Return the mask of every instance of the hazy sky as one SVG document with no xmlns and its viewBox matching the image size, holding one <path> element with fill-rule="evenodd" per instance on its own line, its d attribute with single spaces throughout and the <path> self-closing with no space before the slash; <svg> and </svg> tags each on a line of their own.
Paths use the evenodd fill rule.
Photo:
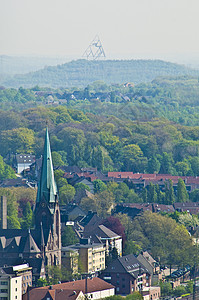
<svg viewBox="0 0 199 300">
<path fill-rule="evenodd" d="M 93 39 L 97 33 L 102 41 L 105 51 L 108 57 L 118 58 L 151 57 L 161 56 L 166 58 L 173 55 L 178 57 L 185 56 L 199 58 L 199 0 L 88 0 L 0 0 L 0 54 L 15 55 L 28 55 L 69 56 L 80 57 Z"/>
</svg>

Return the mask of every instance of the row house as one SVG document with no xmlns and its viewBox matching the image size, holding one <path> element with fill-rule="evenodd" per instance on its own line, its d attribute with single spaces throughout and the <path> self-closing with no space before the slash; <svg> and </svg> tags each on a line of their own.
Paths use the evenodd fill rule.
<svg viewBox="0 0 199 300">
<path fill-rule="evenodd" d="M 115 289 L 116 294 L 125 295 L 131 294 L 135 291 L 138 291 L 144 295 L 146 300 L 150 294 L 151 284 L 151 275 L 149 270 L 132 254 L 126 256 L 120 257 L 115 260 L 111 263 L 109 265 L 106 269 L 101 272 L 100 278 L 115 286 L 116 290 Z M 160 287 L 156 287 L 156 292 L 152 294 L 155 295 L 151 299 L 160 299 Z"/>
</svg>

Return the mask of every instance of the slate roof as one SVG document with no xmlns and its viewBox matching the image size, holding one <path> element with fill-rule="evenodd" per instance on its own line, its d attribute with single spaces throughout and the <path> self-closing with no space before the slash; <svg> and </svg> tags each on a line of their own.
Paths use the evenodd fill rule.
<svg viewBox="0 0 199 300">
<path fill-rule="evenodd" d="M 28 236 L 29 237 L 27 237 L 23 251 L 23 253 L 39 253 L 40 251 L 40 250 L 34 240 L 30 232 L 30 230 Z"/>
<path fill-rule="evenodd" d="M 126 256 L 120 257 L 118 258 L 111 263 L 109 265 L 102 273 L 127 273 L 133 277 L 133 278 L 137 278 L 140 274 L 146 273 L 150 273 L 149 272 L 138 260 L 133 254 L 131 254 Z"/>
<path fill-rule="evenodd" d="M 99 225 L 98 227 L 93 229 L 93 227 L 91 226 L 87 227 L 85 232 L 84 230 L 84 236 L 87 237 L 94 235 L 95 235 L 103 239 L 122 238 L 120 237 L 122 236 L 120 236 L 105 226 L 103 225 Z M 90 231 L 87 230 L 90 229 Z"/>
<path fill-rule="evenodd" d="M 35 155 L 29 154 L 16 154 L 16 162 L 19 164 L 31 164 L 35 162 Z"/>
<path fill-rule="evenodd" d="M 14 246 L 13 252 L 23 253 L 24 249 L 27 253 L 28 249 L 30 253 L 40 251 L 39 249 L 44 237 L 45 246 L 47 243 L 47 241 L 50 233 L 50 229 L 37 230 L 35 229 L 30 231 L 26 229 L 0 229 L 0 250 L 5 249 L 5 247 L 7 252 L 9 252 L 12 250 L 8 247 Z M 33 247 L 33 249 L 30 248 Z"/>
<path fill-rule="evenodd" d="M 96 212 L 89 211 L 87 215 L 81 220 L 80 225 L 81 225 L 86 228 L 84 229 L 87 230 L 86 227 L 88 228 L 92 227 L 91 228 L 97 227 L 101 222 L 102 224 L 102 220 L 99 216 L 98 217 Z"/>
<path fill-rule="evenodd" d="M 0 182 L 0 187 L 17 187 L 22 186 L 27 188 L 29 187 L 27 183 L 27 180 L 25 180 L 21 178 L 17 178 L 15 179 L 7 179 L 3 181 Z"/>
<path fill-rule="evenodd" d="M 152 256 L 146 251 L 145 250 L 142 254 L 145 259 L 146 259 L 153 267 L 154 263 L 156 263 L 156 259 L 155 261 Z"/>
</svg>

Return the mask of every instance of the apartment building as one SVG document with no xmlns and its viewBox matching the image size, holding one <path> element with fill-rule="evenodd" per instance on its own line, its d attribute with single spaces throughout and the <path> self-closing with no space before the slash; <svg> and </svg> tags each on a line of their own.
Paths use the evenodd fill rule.
<svg viewBox="0 0 199 300">
<path fill-rule="evenodd" d="M 71 252 L 78 251 L 79 255 L 79 259 L 81 266 L 82 271 L 86 273 L 93 273 L 104 269 L 105 267 L 105 255 L 106 249 L 103 243 L 92 243 L 89 238 L 83 238 L 85 239 L 80 239 L 80 243 L 66 247 L 62 247 L 62 257 L 66 257 L 65 258 L 66 261 L 68 256 L 69 257 L 71 256 L 66 252 Z"/>
</svg>

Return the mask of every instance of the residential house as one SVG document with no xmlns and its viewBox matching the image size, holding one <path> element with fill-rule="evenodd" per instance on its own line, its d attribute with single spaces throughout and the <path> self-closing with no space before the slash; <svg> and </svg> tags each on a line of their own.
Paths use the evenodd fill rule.
<svg viewBox="0 0 199 300">
<path fill-rule="evenodd" d="M 101 272 L 100 278 L 101 278 L 112 284 L 116 287 L 116 294 L 127 295 L 132 293 L 135 291 L 142 291 L 144 287 L 151 287 L 151 277 L 150 273 L 140 262 L 133 254 L 121 257 L 120 257 L 115 260 L 109 264 L 107 268 Z"/>
<path fill-rule="evenodd" d="M 35 161 L 35 155 L 29 154 L 16 154 L 13 162 L 13 166 L 15 167 L 18 174 L 22 173 L 22 172 L 30 167 L 30 165 L 32 165 Z"/>
<path fill-rule="evenodd" d="M 60 204 L 61 221 L 61 223 L 66 223 L 68 221 L 73 221 L 80 216 L 82 217 L 82 218 L 86 216 L 86 214 L 79 206 L 74 203 L 75 204 L 61 205 Z"/>
<path fill-rule="evenodd" d="M 94 187 L 92 182 L 85 178 L 85 176 L 80 176 L 77 174 L 71 178 L 67 178 L 69 184 L 73 185 L 74 186 L 75 184 L 82 183 L 86 185 L 90 188 L 91 193 L 94 193 Z"/>
<path fill-rule="evenodd" d="M 58 287 L 54 288 L 54 286 L 52 286 L 44 288 L 36 288 L 29 290 L 24 296 L 23 294 L 22 300 L 66 300 L 83 300 L 85 299 L 84 295 L 82 291 L 75 291 L 74 289 L 70 290 L 64 289 L 59 285 Z"/>
<path fill-rule="evenodd" d="M 171 213 L 175 212 L 175 210 L 173 206 L 174 205 L 168 205 L 153 203 L 152 206 L 152 211 L 156 213 L 161 212 L 167 213 Z"/>
<path fill-rule="evenodd" d="M 88 227 L 88 231 L 91 228 L 95 228 L 102 223 L 102 219 L 97 215 L 97 212 L 89 211 L 88 210 L 88 214 L 83 218 L 79 221 L 79 224 L 83 227 L 86 232 Z"/>
<path fill-rule="evenodd" d="M 174 209 L 179 212 L 185 212 L 193 214 L 198 214 L 199 212 L 199 202 L 175 202 L 173 205 Z"/>
<path fill-rule="evenodd" d="M 111 296 L 115 295 L 114 286 L 97 277 L 91 278 L 93 279 L 88 278 L 80 280 L 69 282 L 62 283 L 54 285 L 38 288 L 33 289 L 28 293 L 23 296 L 22 300 L 33 300 L 37 299 L 50 300 L 63 300 L 67 299 L 76 300 L 81 300 L 85 299 L 85 294 L 87 299 L 102 299 Z"/>
<path fill-rule="evenodd" d="M 122 237 L 106 227 L 107 226 L 102 225 L 98 225 L 97 227 L 87 225 L 83 233 L 83 237 L 88 238 L 90 237 L 93 241 L 100 238 L 100 239 L 105 245 L 107 254 L 114 248 L 116 248 L 119 256 L 122 256 Z"/>
<path fill-rule="evenodd" d="M 145 252 L 140 253 L 137 258 L 144 266 L 149 272 L 151 276 L 151 279 L 152 285 L 162 279 L 162 273 L 160 269 L 159 263 L 153 259 L 153 258 L 147 251 L 143 251 Z"/>
</svg>

